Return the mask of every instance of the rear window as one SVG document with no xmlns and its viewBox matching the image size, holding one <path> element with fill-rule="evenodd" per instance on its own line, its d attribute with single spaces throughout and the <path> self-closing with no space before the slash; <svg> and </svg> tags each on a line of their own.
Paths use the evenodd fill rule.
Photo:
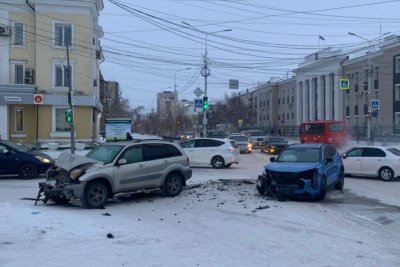
<svg viewBox="0 0 400 267">
<path fill-rule="evenodd" d="M 387 150 L 393 154 L 397 156 L 400 156 L 400 150 L 395 148 L 388 148 Z"/>
<path fill-rule="evenodd" d="M 250 136 L 263 136 L 266 134 L 262 131 L 251 131 L 253 132 L 249 132 Z"/>
<path fill-rule="evenodd" d="M 232 136 L 229 138 L 236 141 L 240 141 L 244 142 L 248 141 L 248 138 L 245 136 Z"/>
<path fill-rule="evenodd" d="M 343 123 L 330 123 L 332 124 L 328 124 L 328 127 L 329 131 L 333 132 L 338 131 L 344 131 L 345 129 L 345 127 Z"/>
<path fill-rule="evenodd" d="M 210 131 L 209 133 L 208 131 L 208 135 L 209 137 L 218 136 L 225 136 L 225 132 L 221 131 Z"/>
<path fill-rule="evenodd" d="M 179 150 L 178 148 L 177 148 L 173 145 L 168 144 L 164 144 L 164 147 L 167 155 L 165 156 L 170 157 L 182 156 L 182 154 Z"/>
</svg>

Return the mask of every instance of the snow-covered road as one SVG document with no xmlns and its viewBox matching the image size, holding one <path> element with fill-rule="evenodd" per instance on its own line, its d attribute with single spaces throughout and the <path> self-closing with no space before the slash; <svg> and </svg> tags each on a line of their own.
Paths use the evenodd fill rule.
<svg viewBox="0 0 400 267">
<path fill-rule="evenodd" d="M 330 191 L 323 202 L 296 201 L 281 202 L 263 198 L 257 194 L 254 184 L 243 182 L 243 178 L 254 181 L 270 157 L 257 151 L 248 155 L 242 155 L 242 162 L 228 169 L 194 168 L 192 178 L 188 183 L 188 188 L 177 198 L 164 198 L 156 194 L 131 196 L 112 201 L 102 210 L 91 210 L 69 205 L 58 206 L 50 204 L 34 206 L 33 201 L 22 198 L 34 198 L 37 192 L 37 183 L 43 179 L 23 181 L 16 178 L 0 179 L 0 266 L 296 266 L 400 266 L 400 260 L 400 197 L 400 179 L 387 183 L 377 179 L 345 177 L 345 192 Z M 114 238 L 107 238 L 107 234 L 112 234 Z"/>
</svg>

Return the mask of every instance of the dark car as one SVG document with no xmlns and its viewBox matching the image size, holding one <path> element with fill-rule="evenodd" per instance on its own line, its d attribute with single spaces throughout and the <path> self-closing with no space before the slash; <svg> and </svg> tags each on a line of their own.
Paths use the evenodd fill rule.
<svg viewBox="0 0 400 267">
<path fill-rule="evenodd" d="M 288 143 L 284 138 L 280 137 L 268 137 L 264 139 L 263 140 L 261 144 L 261 152 L 265 152 L 271 154 L 278 154 L 284 150 L 288 145 Z"/>
<path fill-rule="evenodd" d="M 226 138 L 227 136 L 225 132 L 220 130 L 211 130 L 207 131 L 207 137 L 210 138 Z"/>
<path fill-rule="evenodd" d="M 20 178 L 27 179 L 35 178 L 39 174 L 45 173 L 53 164 L 53 159 L 46 154 L 40 152 L 34 151 L 24 146 L 15 144 L 5 140 L 0 140 L 0 175 L 11 175 L 18 174 Z"/>
<path fill-rule="evenodd" d="M 278 197 L 282 197 L 301 195 L 306 195 L 312 198 L 320 200 L 324 199 L 329 187 L 333 186 L 338 190 L 343 190 L 344 180 L 344 169 L 341 155 L 336 150 L 333 146 L 325 144 L 296 144 L 291 145 L 280 154 L 277 158 L 273 157 L 270 160 L 271 162 L 265 166 L 265 171 L 259 177 L 256 188 L 260 194 L 268 193 Z"/>
</svg>

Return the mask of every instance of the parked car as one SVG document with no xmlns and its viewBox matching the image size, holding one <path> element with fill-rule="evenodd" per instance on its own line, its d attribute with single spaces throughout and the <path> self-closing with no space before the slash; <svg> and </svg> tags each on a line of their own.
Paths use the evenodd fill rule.
<svg viewBox="0 0 400 267">
<path fill-rule="evenodd" d="M 227 136 L 225 132 L 220 130 L 211 130 L 207 131 L 207 137 L 210 138 L 226 138 Z"/>
<path fill-rule="evenodd" d="M 104 206 L 109 198 L 121 193 L 162 191 L 163 195 L 172 197 L 179 195 L 188 180 L 192 175 L 192 171 L 189 166 L 189 159 L 178 143 L 159 140 L 132 142 L 110 143 L 96 147 L 84 156 L 75 155 L 68 153 L 63 153 L 56 161 L 55 166 L 47 171 L 47 181 L 40 184 L 40 191 L 44 197 L 44 202 L 50 199 L 57 203 L 64 203 L 79 199 L 83 205 L 89 208 L 100 208 Z"/>
<path fill-rule="evenodd" d="M 261 145 L 261 152 L 265 152 L 271 154 L 278 154 L 285 149 L 288 145 L 288 143 L 284 138 L 280 137 L 268 137 L 264 139 L 263 138 Z"/>
<path fill-rule="evenodd" d="M 195 137 L 195 133 L 193 132 L 187 132 L 183 133 L 180 137 L 180 138 L 182 141 L 187 140 L 193 139 Z"/>
<path fill-rule="evenodd" d="M 0 175 L 13 175 L 18 174 L 19 177 L 25 179 L 31 179 L 36 177 L 40 174 L 44 173 L 52 166 L 54 162 L 52 158 L 47 154 L 32 150 L 27 147 L 21 145 L 15 144 L 6 140 L 0 140 Z"/>
<path fill-rule="evenodd" d="M 314 199 L 323 200 L 329 187 L 333 186 L 338 190 L 342 190 L 344 185 L 344 168 L 341 155 L 336 150 L 333 146 L 325 144 L 295 144 L 290 146 L 286 149 L 275 159 L 275 157 L 270 158 L 270 163 L 265 166 L 265 170 L 263 174 L 259 176 L 256 188 L 260 194 L 268 193 L 279 197 L 286 196 L 307 195 Z"/>
<path fill-rule="evenodd" d="M 237 146 L 233 140 L 222 139 L 208 138 L 200 138 L 187 141 L 180 143 L 181 146 L 188 156 L 190 160 L 190 165 L 193 166 L 210 165 L 215 168 L 230 167 L 233 163 L 239 164 L 239 150 Z"/>
<path fill-rule="evenodd" d="M 230 140 L 234 140 L 239 149 L 240 153 L 251 153 L 252 151 L 252 146 L 250 142 L 248 137 L 244 135 L 238 134 L 231 134 L 229 137 Z"/>
<path fill-rule="evenodd" d="M 344 153 L 342 155 L 345 168 L 345 173 L 351 175 L 376 176 L 385 181 L 389 181 L 396 177 L 400 175 L 400 150 L 396 148 L 391 147 L 371 146 L 359 146 L 351 148 Z"/>
<path fill-rule="evenodd" d="M 267 137 L 264 131 L 260 130 L 248 130 L 247 132 L 247 136 L 248 136 L 253 147 L 253 148 L 258 147 L 260 147 L 263 139 L 264 139 Z"/>
</svg>

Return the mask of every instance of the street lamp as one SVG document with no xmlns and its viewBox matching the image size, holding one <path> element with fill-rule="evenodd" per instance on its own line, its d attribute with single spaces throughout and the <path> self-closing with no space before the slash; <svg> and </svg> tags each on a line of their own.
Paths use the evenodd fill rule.
<svg viewBox="0 0 400 267">
<path fill-rule="evenodd" d="M 177 93 L 177 89 L 176 76 L 177 72 L 186 70 L 190 70 L 191 68 L 189 67 L 187 68 L 175 70 L 174 75 L 174 92 L 176 96 Z"/>
<path fill-rule="evenodd" d="M 204 66 L 201 70 L 201 74 L 204 78 L 204 83 L 205 81 L 204 88 L 204 98 L 202 99 L 208 99 L 207 92 L 207 78 L 210 74 L 210 70 L 208 67 L 208 56 L 207 52 L 208 40 L 208 35 L 216 34 L 216 33 L 232 31 L 232 29 L 227 29 L 211 32 L 209 32 L 203 31 L 193 26 L 186 22 L 182 21 L 182 23 L 191 28 L 205 35 L 205 45 L 204 62 Z M 206 137 L 207 131 L 207 110 L 203 108 L 203 136 Z"/>
<path fill-rule="evenodd" d="M 368 89 L 366 97 L 366 99 L 368 107 L 368 112 L 371 112 L 371 108 L 370 106 L 369 99 L 371 88 L 371 75 L 372 77 L 371 55 L 372 51 L 371 42 L 377 38 L 369 39 L 365 38 L 356 34 L 352 32 L 348 32 L 348 34 L 359 38 L 368 42 L 368 72 L 367 70 L 368 76 Z M 369 115 L 367 122 L 367 140 L 368 144 L 370 142 L 371 134 L 371 118 Z M 378 37 L 379 38 L 382 36 L 389 34 L 391 32 L 387 32 Z"/>
</svg>

